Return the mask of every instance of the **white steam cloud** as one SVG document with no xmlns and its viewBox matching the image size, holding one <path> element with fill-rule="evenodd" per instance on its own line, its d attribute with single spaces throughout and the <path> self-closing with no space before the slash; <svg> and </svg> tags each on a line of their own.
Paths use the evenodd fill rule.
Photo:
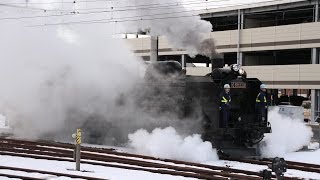
<svg viewBox="0 0 320 180">
<path fill-rule="evenodd" d="M 140 79 L 140 72 L 143 68 L 138 58 L 133 55 L 122 40 L 111 38 L 113 33 L 109 24 L 103 24 L 87 26 L 68 25 L 37 27 L 28 27 L 29 23 L 39 24 L 45 21 L 57 21 L 53 18 L 42 19 L 32 18 L 19 21 L 2 21 L 0 25 L 1 30 L 0 35 L 0 81 L 1 85 L 0 92 L 0 114 L 4 114 L 9 120 L 14 132 L 18 136 L 22 135 L 31 138 L 42 137 L 46 134 L 59 134 L 59 131 L 64 131 L 70 134 L 75 128 L 80 127 L 91 117 L 101 116 L 104 121 L 112 121 L 110 115 L 119 92 L 128 90 Z M 5 17 L 34 16 L 38 13 L 30 13 L 29 8 L 21 9 L 13 7 L 1 7 L 2 12 Z M 73 19 L 77 20 L 78 16 Z"/>
<path fill-rule="evenodd" d="M 184 137 L 178 134 L 176 130 L 172 127 L 168 127 L 163 129 L 158 128 L 154 129 L 151 133 L 143 129 L 141 129 L 132 134 L 129 134 L 129 146 L 133 148 L 136 152 L 141 154 L 153 156 L 161 158 L 169 158 L 173 159 L 189 161 L 203 163 L 203 162 L 219 160 L 217 154 L 215 150 L 210 142 L 203 142 L 199 134 L 195 134 L 191 136 Z"/>
<path fill-rule="evenodd" d="M 141 83 L 144 68 L 139 57 L 135 57 L 129 50 L 125 42 L 119 39 L 111 38 L 114 33 L 114 24 L 105 23 L 95 24 L 64 24 L 64 22 L 72 22 L 110 17 L 111 13 L 98 13 L 97 15 L 49 16 L 56 13 L 50 11 L 46 12 L 32 9 L 31 5 L 37 8 L 62 9 L 68 12 L 76 8 L 91 8 L 84 6 L 74 7 L 73 3 L 66 3 L 62 4 L 56 3 L 51 4 L 39 0 L 35 1 L 29 0 L 29 8 L 1 7 L 3 17 L 26 17 L 48 15 L 44 18 L 29 18 L 18 20 L 9 20 L 0 22 L 0 47 L 1 51 L 0 56 L 0 113 L 6 116 L 16 136 L 21 136 L 31 138 L 53 138 L 61 140 L 71 140 L 70 134 L 78 127 L 82 126 L 86 142 L 91 143 L 117 144 L 121 142 L 127 142 L 128 134 L 142 128 L 150 130 L 159 127 L 174 126 L 179 131 L 185 132 L 193 127 L 192 132 L 199 123 L 195 120 L 181 122 L 175 116 L 151 117 L 138 106 L 134 100 L 135 96 L 132 92 L 136 85 Z M 45 4 L 30 4 L 40 2 Z M 33 25 L 44 25 L 31 27 Z M 17 2 L 26 2 L 22 0 Z"/>
<path fill-rule="evenodd" d="M 79 42 L 79 38 L 76 32 L 74 32 L 71 28 L 63 26 L 59 26 L 57 30 L 57 34 L 59 38 L 60 38 L 66 42 L 72 44 L 77 44 L 75 43 Z"/>
<path fill-rule="evenodd" d="M 138 28 L 143 30 L 150 29 L 151 35 L 161 35 L 166 36 L 172 46 L 177 49 L 184 49 L 191 55 L 201 54 L 200 46 L 203 41 L 208 38 L 208 34 L 212 31 L 212 26 L 210 22 L 201 19 L 197 12 L 186 8 L 183 4 L 183 1 L 177 2 L 173 2 L 170 0 L 126 0 L 128 1 L 116 2 L 114 5 L 114 10 L 120 10 L 126 7 L 134 7 L 124 13 L 116 12 L 116 18 L 119 18 L 127 20 L 138 20 L 126 24 L 125 31 L 136 32 Z"/>
<path fill-rule="evenodd" d="M 129 89 L 139 78 L 139 62 L 129 52 L 125 50 L 125 45 L 121 42 L 105 37 L 95 36 L 95 33 L 103 34 L 103 32 L 89 32 L 78 30 L 77 32 L 81 38 L 76 44 L 70 44 L 70 39 L 61 39 L 56 35 L 56 31 L 47 30 L 45 31 L 33 29 L 32 31 L 11 26 L 10 29 L 2 28 L 0 48 L 4 50 L 0 56 L 0 80 L 1 84 L 0 95 L 0 106 L 10 120 L 11 125 L 17 128 L 17 132 L 26 133 L 30 136 L 59 129 L 64 126 L 67 120 L 73 119 L 74 127 L 81 126 L 86 117 L 96 114 L 107 115 L 120 90 L 125 91 Z M 121 53 L 117 53 L 117 49 L 121 49 Z"/>
<path fill-rule="evenodd" d="M 266 135 L 263 147 L 262 145 L 261 152 L 263 157 L 270 157 L 283 156 L 288 153 L 296 151 L 300 149 L 304 146 L 309 144 L 311 139 L 313 135 L 311 128 L 306 126 L 304 122 L 296 119 L 292 119 L 288 117 L 281 116 L 278 112 L 279 108 L 275 108 L 275 109 L 269 112 L 269 117 L 268 117 L 272 127 L 272 133 Z"/>
</svg>

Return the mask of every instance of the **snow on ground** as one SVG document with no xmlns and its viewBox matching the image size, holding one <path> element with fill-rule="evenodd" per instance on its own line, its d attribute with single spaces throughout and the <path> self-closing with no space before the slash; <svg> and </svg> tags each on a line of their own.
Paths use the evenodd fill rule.
<svg viewBox="0 0 320 180">
<path fill-rule="evenodd" d="M 222 161 L 207 162 L 206 164 L 217 166 L 222 166 L 226 167 L 226 166 L 231 168 L 236 169 L 246 170 L 260 172 L 258 171 L 262 171 L 269 168 L 267 166 L 250 164 L 248 163 L 243 163 L 231 161 L 227 161 L 221 160 Z M 316 173 L 306 172 L 302 171 L 294 170 L 289 169 L 285 174 L 285 176 L 291 177 L 306 178 L 316 179 L 320 179 L 320 174 Z M 287 160 L 289 160 L 288 158 Z M 320 158 L 319 159 L 320 161 Z"/>
<path fill-rule="evenodd" d="M 284 158 L 287 160 L 300 162 L 307 163 L 316 164 L 320 164 L 320 149 L 318 149 L 318 150 L 306 152 L 296 152 L 287 154 Z"/>
<path fill-rule="evenodd" d="M 295 161 L 314 164 L 320 164 L 320 149 L 317 148 L 317 150 L 305 152 L 295 152 L 287 154 L 284 156 L 285 160 L 291 161 Z M 225 167 L 227 166 L 231 168 L 238 169 L 254 171 L 258 172 L 268 168 L 267 166 L 250 164 L 248 163 L 243 163 L 231 161 L 217 160 L 219 161 L 211 161 L 203 163 L 206 164 L 217 166 Z M 295 170 L 288 170 L 285 174 L 285 176 L 296 177 L 305 178 L 320 179 L 320 174 L 316 173 L 306 172 Z M 132 152 L 132 150 L 128 148 L 122 148 L 122 152 Z M 311 145 L 313 146 L 317 146 L 319 144 L 315 143 Z"/>
<path fill-rule="evenodd" d="M 315 164 L 320 164 L 320 149 L 318 149 L 319 144 L 317 143 L 312 143 L 311 142 L 310 147 L 317 149 L 317 150 L 301 152 L 295 152 L 284 155 L 285 160 L 301 162 Z M 231 161 L 217 160 L 219 161 L 211 161 L 203 163 L 211 165 L 226 167 L 226 166 L 230 166 L 230 168 L 246 170 L 257 171 L 261 171 L 268 168 L 266 167 L 268 166 L 250 164 Z M 314 173 L 305 172 L 294 170 L 287 170 L 289 171 L 285 173 L 286 176 L 295 177 L 307 178 L 320 179 L 320 174 Z M 108 148 L 112 148 L 117 149 L 117 151 L 123 152 L 134 153 L 134 150 L 129 148 L 121 147 L 119 151 L 119 148 L 117 147 L 106 146 L 88 145 L 93 147 Z"/>
<path fill-rule="evenodd" d="M 19 167 L 20 168 L 33 169 L 47 171 L 63 173 L 79 175 L 84 176 L 100 178 L 104 178 L 112 180 L 118 180 L 135 179 L 139 180 L 144 179 L 151 179 L 155 180 L 160 179 L 176 180 L 183 179 L 191 179 L 193 178 L 188 178 L 177 176 L 165 175 L 153 173 L 142 171 L 129 170 L 100 166 L 85 164 L 81 164 L 81 169 L 90 172 L 83 172 L 71 171 L 67 169 L 75 169 L 75 163 L 71 162 L 55 161 L 27 158 L 7 156 L 0 155 L 0 164 L 3 166 Z M 47 179 L 48 175 L 39 174 L 35 173 L 28 173 L 16 171 L 14 172 L 7 170 L 0 170 L 0 173 L 8 173 L 16 175 L 28 176 L 32 177 L 43 178 Z M 70 178 L 63 177 L 55 178 L 50 175 L 49 179 L 68 179 Z"/>
<path fill-rule="evenodd" d="M 320 164 L 320 149 L 318 149 L 313 151 L 297 152 L 289 153 L 284 156 L 284 159 L 288 161 L 294 161 L 313 164 Z M 256 171 L 261 171 L 268 168 L 266 167 L 268 166 L 250 164 L 231 161 L 215 161 L 211 162 L 207 162 L 206 164 L 218 166 L 227 166 L 231 168 L 238 169 Z M 318 173 L 305 172 L 296 170 L 291 170 L 289 169 L 285 174 L 285 176 L 294 177 L 306 178 L 315 179 L 320 179 L 320 174 Z"/>
<path fill-rule="evenodd" d="M 21 179 L 13 178 L 9 178 L 0 176 L 1 180 L 19 180 Z"/>
<path fill-rule="evenodd" d="M 116 179 L 126 180 L 127 179 L 155 179 L 193 179 L 191 178 L 186 178 L 178 176 L 165 175 L 153 173 L 142 171 L 128 170 L 115 168 L 85 164 L 81 164 L 81 169 L 90 172 L 83 172 L 71 171 L 67 169 L 74 169 L 76 164 L 72 162 L 54 161 L 44 160 L 28 158 L 7 156 L 0 156 L 0 164 L 3 166 L 9 166 L 29 169 L 33 169 L 56 172 L 99 178 Z M 204 163 L 210 165 L 226 167 L 226 166 L 231 168 L 238 169 L 254 171 L 261 171 L 268 168 L 267 166 L 250 164 L 231 161 L 217 160 Z M 303 162 L 308 163 L 316 164 L 320 164 L 320 150 L 304 152 L 297 152 L 288 154 L 284 157 L 286 160 Z M 306 172 L 294 170 L 288 170 L 285 174 L 285 176 L 305 178 L 320 179 L 320 174 L 316 173 Z M 0 170 L 0 173 L 8 173 L 18 175 L 23 175 L 40 178 L 45 178 L 52 177 L 52 175 L 39 174 L 37 173 L 13 172 L 9 170 Z M 52 179 L 70 179 L 65 177 L 56 177 Z"/>
</svg>

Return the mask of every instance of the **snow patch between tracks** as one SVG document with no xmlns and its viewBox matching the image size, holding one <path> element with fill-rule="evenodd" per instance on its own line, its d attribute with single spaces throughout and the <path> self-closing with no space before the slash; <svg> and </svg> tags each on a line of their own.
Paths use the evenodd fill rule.
<svg viewBox="0 0 320 180">
<path fill-rule="evenodd" d="M 136 152 L 136 153 L 153 156 L 161 158 L 167 158 L 187 161 L 198 162 L 198 163 L 219 160 L 215 149 L 213 149 L 211 142 L 205 142 L 201 139 L 201 135 L 195 134 L 185 137 L 178 134 L 176 130 L 172 127 L 168 127 L 163 129 L 159 128 L 154 129 L 151 133 L 143 129 L 138 130 L 134 133 L 128 135 L 129 141 L 129 146 L 133 148 Z"/>
</svg>

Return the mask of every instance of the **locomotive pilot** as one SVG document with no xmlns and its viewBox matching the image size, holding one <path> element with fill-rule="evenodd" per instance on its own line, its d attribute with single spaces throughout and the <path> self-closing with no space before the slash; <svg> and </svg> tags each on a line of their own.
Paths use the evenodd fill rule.
<svg viewBox="0 0 320 180">
<path fill-rule="evenodd" d="M 259 122 L 261 119 L 263 123 L 264 122 L 266 121 L 267 110 L 267 106 L 266 91 L 266 86 L 265 84 L 261 84 L 260 87 L 260 91 L 256 98 L 256 105 L 255 107 L 259 118 Z"/>
<path fill-rule="evenodd" d="M 223 93 L 221 93 L 220 98 L 220 106 L 219 108 L 221 112 L 222 118 L 219 119 L 221 120 L 220 127 L 223 128 L 227 128 L 230 114 L 230 104 L 231 100 L 230 91 L 230 86 L 229 84 L 225 84 Z"/>
</svg>

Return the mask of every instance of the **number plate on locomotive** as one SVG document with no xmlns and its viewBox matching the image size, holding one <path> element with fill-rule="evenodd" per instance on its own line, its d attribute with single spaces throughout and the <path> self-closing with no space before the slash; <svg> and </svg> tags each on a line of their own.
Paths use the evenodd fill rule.
<svg viewBox="0 0 320 180">
<path fill-rule="evenodd" d="M 231 82 L 231 88 L 246 88 L 246 83 L 244 82 Z"/>
</svg>

